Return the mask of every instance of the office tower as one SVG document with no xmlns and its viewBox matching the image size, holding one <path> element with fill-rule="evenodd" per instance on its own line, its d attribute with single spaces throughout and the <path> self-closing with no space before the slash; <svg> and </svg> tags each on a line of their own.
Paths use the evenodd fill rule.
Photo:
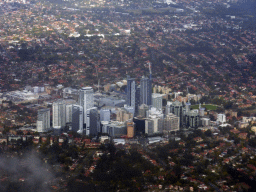
<svg viewBox="0 0 256 192">
<path fill-rule="evenodd" d="M 180 127 L 182 126 L 183 120 L 183 107 L 182 103 L 176 100 L 176 101 L 171 104 L 170 108 L 170 112 L 179 117 L 180 119 L 179 124 L 180 122 Z"/>
<path fill-rule="evenodd" d="M 189 102 L 188 101 L 185 105 L 186 113 L 188 113 L 190 111 L 191 103 Z"/>
<path fill-rule="evenodd" d="M 226 123 L 226 115 L 224 114 L 218 114 L 217 117 L 217 122 L 222 123 L 220 124 Z"/>
<path fill-rule="evenodd" d="M 149 107 L 145 104 L 142 104 L 139 108 L 139 115 L 141 118 L 145 118 L 147 115 L 146 116 L 148 109 L 149 111 Z"/>
<path fill-rule="evenodd" d="M 81 134 L 83 134 L 83 107 L 79 105 L 72 105 L 71 112 L 72 110 L 72 131 L 77 132 Z"/>
<path fill-rule="evenodd" d="M 147 119 L 149 119 L 153 121 L 153 133 L 162 133 L 163 131 L 163 119 L 161 117 L 155 116 L 151 116 Z"/>
<path fill-rule="evenodd" d="M 138 86 L 136 87 L 135 100 L 135 112 L 134 116 L 137 116 L 139 112 L 140 100 L 140 86 Z"/>
<path fill-rule="evenodd" d="M 101 132 L 104 133 L 108 133 L 107 129 L 108 127 L 109 121 L 101 121 L 102 128 Z"/>
<path fill-rule="evenodd" d="M 81 89 L 79 93 L 79 105 L 83 107 L 84 113 L 84 124 L 86 124 L 86 118 L 87 120 L 86 112 L 88 109 L 93 108 L 94 104 L 93 89 L 92 87 L 85 87 Z"/>
<path fill-rule="evenodd" d="M 67 87 L 62 90 L 63 92 L 63 98 L 72 98 L 77 101 L 78 101 L 79 94 L 79 90 L 68 87 Z"/>
<path fill-rule="evenodd" d="M 193 110 L 189 112 L 188 112 L 185 118 L 185 123 L 187 127 L 196 128 L 198 128 L 200 123 L 200 118 L 198 112 L 198 110 Z"/>
<path fill-rule="evenodd" d="M 202 117 L 204 116 L 205 108 L 201 107 L 200 109 L 199 107 L 199 116 Z"/>
<path fill-rule="evenodd" d="M 162 103 L 163 101 L 162 94 L 161 94 L 156 93 L 152 94 L 152 106 L 157 109 L 162 111 Z"/>
<path fill-rule="evenodd" d="M 136 93 L 136 84 L 134 79 L 131 79 L 128 75 L 127 80 L 127 98 L 126 103 L 128 106 L 132 106 L 135 110 L 135 101 L 136 97 L 135 99 Z"/>
<path fill-rule="evenodd" d="M 163 133 L 163 129 L 164 123 L 163 119 L 159 118 L 157 118 L 157 127 L 158 125 L 157 130 L 158 133 Z"/>
<path fill-rule="evenodd" d="M 151 135 L 153 134 L 154 130 L 154 121 L 151 119 L 146 119 L 145 122 L 145 133 Z"/>
<path fill-rule="evenodd" d="M 174 131 L 178 131 L 180 128 L 180 118 L 175 115 L 171 113 L 169 113 L 169 115 L 168 113 L 164 119 L 164 131 L 167 132 Z"/>
<path fill-rule="evenodd" d="M 52 111 L 53 119 L 53 128 L 56 129 L 60 129 L 65 127 L 66 123 L 66 105 L 64 101 L 62 100 L 57 100 L 59 101 L 54 102 L 52 106 L 53 112 Z"/>
<path fill-rule="evenodd" d="M 102 131 L 103 133 L 107 133 L 110 135 L 108 136 L 114 137 L 118 137 L 127 135 L 127 128 L 125 123 L 121 122 L 113 121 L 108 122 L 104 123 L 104 126 Z"/>
<path fill-rule="evenodd" d="M 163 119 L 164 117 L 164 115 L 161 110 L 157 110 L 156 108 L 152 107 L 151 106 L 150 110 L 149 110 L 146 112 L 147 118 L 150 117 L 158 117 Z"/>
<path fill-rule="evenodd" d="M 134 115 L 132 116 L 134 116 L 135 111 L 133 106 L 129 106 L 125 105 L 124 106 L 123 108 L 130 113 Z"/>
<path fill-rule="evenodd" d="M 208 118 L 201 118 L 201 125 L 204 126 L 209 126 L 210 124 L 210 119 Z"/>
<path fill-rule="evenodd" d="M 169 115 L 167 114 L 171 113 L 171 108 L 172 102 L 168 101 L 167 100 L 167 104 L 165 108 L 165 115 Z"/>
<path fill-rule="evenodd" d="M 116 121 L 123 122 L 127 121 L 133 118 L 133 114 L 128 112 L 128 111 L 122 108 L 123 109 L 119 109 L 121 110 L 117 111 L 116 117 Z"/>
<path fill-rule="evenodd" d="M 134 129 L 135 125 L 134 122 L 130 121 L 132 122 L 127 122 L 127 137 L 129 138 L 133 138 L 134 136 Z"/>
<path fill-rule="evenodd" d="M 133 121 L 135 124 L 135 135 L 138 135 L 145 134 L 145 119 L 140 119 L 142 118 L 135 117 L 133 120 Z"/>
<path fill-rule="evenodd" d="M 145 104 L 150 106 L 151 105 L 152 93 L 152 85 L 151 85 L 152 83 L 150 79 L 145 77 L 144 75 L 141 79 L 140 84 L 140 105 Z"/>
<path fill-rule="evenodd" d="M 67 106 L 66 104 L 66 123 L 71 123 L 72 121 L 72 107 L 73 105 L 72 104 L 68 104 Z"/>
<path fill-rule="evenodd" d="M 157 110 L 156 108 L 152 107 L 151 109 L 147 111 L 147 118 L 152 120 L 153 122 L 153 133 L 162 133 L 163 129 L 163 123 L 164 115 L 161 110 Z"/>
<path fill-rule="evenodd" d="M 50 109 L 40 109 L 42 110 L 38 110 L 37 123 L 37 131 L 40 132 L 45 132 L 49 131 L 50 127 Z"/>
<path fill-rule="evenodd" d="M 110 116 L 111 112 L 110 114 L 110 109 L 101 109 L 100 112 L 100 121 L 110 121 Z"/>
<path fill-rule="evenodd" d="M 99 122 L 98 111 L 96 107 L 92 107 L 94 108 L 87 109 L 86 114 L 86 135 L 97 135 L 98 132 L 100 132 L 100 127 Z"/>
</svg>

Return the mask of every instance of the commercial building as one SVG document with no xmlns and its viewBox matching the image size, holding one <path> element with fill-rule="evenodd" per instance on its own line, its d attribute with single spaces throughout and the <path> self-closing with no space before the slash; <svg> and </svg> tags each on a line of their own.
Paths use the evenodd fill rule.
<svg viewBox="0 0 256 192">
<path fill-rule="evenodd" d="M 129 138 L 133 138 L 134 136 L 134 130 L 135 126 L 134 122 L 127 122 L 127 137 Z"/>
<path fill-rule="evenodd" d="M 113 121 L 109 121 L 111 122 L 104 122 L 102 129 L 102 133 L 107 133 L 110 135 L 108 136 L 114 137 L 118 137 L 127 135 L 127 128 L 125 123 L 121 122 Z"/>
<path fill-rule="evenodd" d="M 86 114 L 86 132 L 85 130 L 86 135 L 97 135 L 99 131 L 100 133 L 100 128 L 98 112 L 96 107 L 92 107 L 94 108 L 87 109 Z"/>
<path fill-rule="evenodd" d="M 185 105 L 186 113 L 188 113 L 190 111 L 191 103 L 189 102 L 188 101 Z"/>
<path fill-rule="evenodd" d="M 134 79 L 131 79 L 128 75 L 127 82 L 127 95 L 126 104 L 129 106 L 133 107 L 133 109 L 135 109 L 136 101 L 136 84 Z"/>
<path fill-rule="evenodd" d="M 139 117 L 144 118 L 147 116 L 147 111 L 149 110 L 149 106 L 145 104 L 141 104 L 143 105 L 139 106 L 139 112 L 138 110 L 139 114 Z"/>
<path fill-rule="evenodd" d="M 73 105 L 72 104 L 68 104 L 67 106 L 66 104 L 66 123 L 71 123 L 72 121 L 72 107 Z"/>
<path fill-rule="evenodd" d="M 72 105 L 72 131 L 77 132 L 81 134 L 83 133 L 83 107 L 79 105 Z"/>
<path fill-rule="evenodd" d="M 118 110 L 116 114 L 116 120 L 120 122 L 125 122 L 133 118 L 133 114 L 128 112 L 128 111 L 123 108 L 119 110 Z"/>
<path fill-rule="evenodd" d="M 198 111 L 199 110 L 193 110 L 188 113 L 187 114 L 185 118 L 185 123 L 187 127 L 194 128 L 198 128 L 200 124 L 200 117 Z"/>
<path fill-rule="evenodd" d="M 94 107 L 94 99 L 93 94 L 94 92 L 92 87 L 86 87 L 82 88 L 79 92 L 79 105 L 83 107 L 84 113 L 84 124 L 86 124 L 86 119 L 87 119 L 86 115 L 86 111 L 89 109 Z"/>
<path fill-rule="evenodd" d="M 220 124 L 226 123 L 226 115 L 224 114 L 218 114 L 217 117 L 217 122 L 222 123 Z"/>
<path fill-rule="evenodd" d="M 146 119 L 142 118 L 135 117 L 133 120 L 133 121 L 135 124 L 135 135 L 138 135 L 145 134 L 145 120 Z"/>
<path fill-rule="evenodd" d="M 52 108 L 53 124 L 53 128 L 56 129 L 60 129 L 65 127 L 66 123 L 66 105 L 64 101 L 65 100 L 59 100 L 55 102 L 53 102 Z"/>
<path fill-rule="evenodd" d="M 50 127 L 50 109 L 40 109 L 39 111 L 38 109 L 37 124 L 37 131 L 40 132 L 45 132 L 49 131 Z"/>
<path fill-rule="evenodd" d="M 152 135 L 154 132 L 154 121 L 151 119 L 146 119 L 145 122 L 145 133 L 149 135 Z"/>
<path fill-rule="evenodd" d="M 159 110 L 163 110 L 162 109 L 163 95 L 161 94 L 156 93 L 152 94 L 152 106 Z"/>
<path fill-rule="evenodd" d="M 183 107 L 182 103 L 176 100 L 175 102 L 171 103 L 170 108 L 170 113 L 172 113 L 178 117 L 179 117 L 180 121 L 179 119 L 180 126 L 181 128 L 183 121 L 184 117 L 183 112 Z"/>
<path fill-rule="evenodd" d="M 133 106 L 129 106 L 125 105 L 124 106 L 123 108 L 130 113 L 133 114 L 134 117 L 135 111 L 135 110 Z"/>
<path fill-rule="evenodd" d="M 100 121 L 110 121 L 110 113 L 111 115 L 110 109 L 101 109 L 100 112 Z"/>
<path fill-rule="evenodd" d="M 149 106 L 152 104 L 152 83 L 151 79 L 148 78 L 144 76 L 141 78 L 140 85 L 140 105 L 145 104 Z"/>
<path fill-rule="evenodd" d="M 204 126 L 210 126 L 210 119 L 208 118 L 201 118 L 201 125 Z"/>
<path fill-rule="evenodd" d="M 180 118 L 175 115 L 171 113 L 169 113 L 164 119 L 164 130 L 163 130 L 164 132 L 177 131 L 180 129 Z"/>
</svg>

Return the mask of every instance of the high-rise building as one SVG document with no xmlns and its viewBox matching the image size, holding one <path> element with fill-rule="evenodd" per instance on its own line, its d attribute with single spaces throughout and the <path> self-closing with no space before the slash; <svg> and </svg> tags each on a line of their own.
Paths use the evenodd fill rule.
<svg viewBox="0 0 256 192">
<path fill-rule="evenodd" d="M 199 113 L 200 117 L 203 117 L 205 112 L 205 108 L 201 107 L 200 109 L 199 107 Z"/>
<path fill-rule="evenodd" d="M 73 105 L 72 104 L 68 104 L 67 106 L 66 104 L 66 123 L 71 123 L 72 121 L 72 107 Z"/>
<path fill-rule="evenodd" d="M 37 124 L 37 131 L 40 132 L 45 132 L 49 131 L 50 127 L 50 109 L 40 109 L 39 111 L 38 109 Z"/>
<path fill-rule="evenodd" d="M 208 118 L 201 118 L 201 124 L 204 128 L 204 126 L 209 126 L 210 124 L 210 119 Z"/>
<path fill-rule="evenodd" d="M 180 122 L 179 124 L 180 118 L 175 115 L 171 113 L 169 113 L 164 119 L 164 131 L 168 132 L 173 131 L 178 131 L 180 128 Z"/>
<path fill-rule="evenodd" d="M 110 135 L 108 136 L 114 137 L 118 137 L 127 135 L 127 128 L 125 123 L 123 122 L 111 121 L 107 123 L 104 126 L 104 128 L 102 132 L 107 133 Z"/>
<path fill-rule="evenodd" d="M 171 108 L 172 102 L 168 101 L 167 100 L 167 104 L 165 108 L 165 115 L 169 115 L 167 114 L 171 113 Z"/>
<path fill-rule="evenodd" d="M 176 101 L 171 104 L 170 108 L 170 112 L 179 117 L 180 119 L 179 124 L 180 122 L 180 127 L 182 126 L 183 122 L 183 117 L 184 119 L 183 114 L 183 107 L 182 103 L 176 100 Z"/>
<path fill-rule="evenodd" d="M 217 117 L 217 122 L 222 123 L 220 124 L 226 123 L 226 115 L 224 114 L 218 114 Z"/>
<path fill-rule="evenodd" d="M 126 103 L 128 106 L 132 106 L 135 110 L 136 98 L 136 84 L 134 79 L 131 79 L 128 75 L 127 82 L 127 96 Z"/>
<path fill-rule="evenodd" d="M 100 121 L 110 121 L 110 116 L 111 112 L 110 114 L 110 109 L 101 109 L 100 112 Z"/>
<path fill-rule="evenodd" d="M 127 137 L 129 138 L 133 138 L 134 136 L 134 126 L 135 126 L 134 122 L 130 121 L 132 122 L 127 122 Z"/>
<path fill-rule="evenodd" d="M 156 93 L 152 94 L 152 106 L 159 110 L 163 110 L 162 109 L 163 95 L 161 94 Z"/>
<path fill-rule="evenodd" d="M 94 107 L 94 95 L 93 97 L 94 92 L 92 87 L 86 87 L 82 88 L 79 92 L 79 105 L 83 107 L 84 113 L 84 124 L 86 124 L 86 118 L 87 120 L 86 111 L 89 109 Z"/>
<path fill-rule="evenodd" d="M 120 122 L 124 122 L 129 120 L 133 118 L 133 114 L 128 111 L 123 108 L 121 109 L 118 111 L 117 110 L 116 116 L 116 120 Z"/>
<path fill-rule="evenodd" d="M 154 121 L 151 119 L 146 119 L 145 122 L 145 133 L 150 135 L 154 133 Z"/>
<path fill-rule="evenodd" d="M 186 113 L 188 113 L 190 111 L 191 103 L 189 102 L 188 101 L 185 105 Z"/>
<path fill-rule="evenodd" d="M 96 107 L 92 107 L 94 108 L 87 109 L 86 114 L 86 135 L 97 135 L 98 132 L 100 132 L 100 127 L 99 120 L 98 111 Z"/>
<path fill-rule="evenodd" d="M 138 110 L 139 115 L 141 118 L 145 118 L 147 115 L 146 116 L 148 109 L 149 111 L 149 109 L 148 105 L 144 104 L 143 103 L 140 107 L 139 105 L 139 112 Z"/>
<path fill-rule="evenodd" d="M 52 111 L 53 119 L 53 128 L 56 129 L 60 129 L 65 127 L 66 123 L 66 105 L 64 101 L 65 100 L 59 100 L 55 102 L 53 102 L 52 109 L 53 113 Z"/>
<path fill-rule="evenodd" d="M 198 110 L 193 110 L 189 112 L 188 112 L 185 118 L 185 123 L 187 127 L 196 128 L 198 128 L 200 124 L 200 119 L 199 115 Z"/>
<path fill-rule="evenodd" d="M 135 124 L 135 134 L 138 135 L 145 134 L 145 120 L 144 118 L 142 119 L 138 117 L 135 117 L 133 120 Z"/>
<path fill-rule="evenodd" d="M 162 133 L 163 131 L 163 119 L 159 117 L 155 116 L 151 116 L 150 118 L 153 122 L 153 133 Z"/>
<path fill-rule="evenodd" d="M 159 110 L 153 107 L 151 107 L 150 110 L 147 111 L 146 114 L 147 112 L 147 117 L 158 117 L 162 119 L 164 118 L 164 113 L 163 115 L 162 110 Z"/>
<path fill-rule="evenodd" d="M 140 86 L 138 86 L 136 87 L 135 100 L 135 115 L 133 116 L 137 116 L 139 112 L 140 100 Z"/>
<path fill-rule="evenodd" d="M 151 101 L 152 99 L 152 81 L 148 78 L 144 76 L 141 78 L 140 85 L 140 105 L 145 104 L 149 106 L 153 103 Z"/>
<path fill-rule="evenodd" d="M 72 105 L 72 131 L 77 132 L 81 134 L 83 134 L 83 107 L 79 105 Z"/>
<path fill-rule="evenodd" d="M 130 113 L 134 115 L 132 116 L 134 116 L 135 111 L 133 106 L 129 106 L 125 105 L 124 106 L 123 108 Z"/>
<path fill-rule="evenodd" d="M 147 114 L 147 118 L 153 121 L 153 133 L 162 133 L 163 131 L 163 123 L 164 113 L 163 115 L 162 110 L 159 110 L 153 107 L 151 107 L 151 109 L 146 112 Z"/>
</svg>

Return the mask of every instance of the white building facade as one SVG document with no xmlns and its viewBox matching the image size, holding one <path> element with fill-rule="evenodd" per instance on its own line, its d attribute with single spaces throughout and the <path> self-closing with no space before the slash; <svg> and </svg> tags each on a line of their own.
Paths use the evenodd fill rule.
<svg viewBox="0 0 256 192">
<path fill-rule="evenodd" d="M 37 131 L 40 132 L 45 132 L 49 131 L 50 127 L 50 109 L 42 109 L 38 111 L 37 124 Z"/>
</svg>

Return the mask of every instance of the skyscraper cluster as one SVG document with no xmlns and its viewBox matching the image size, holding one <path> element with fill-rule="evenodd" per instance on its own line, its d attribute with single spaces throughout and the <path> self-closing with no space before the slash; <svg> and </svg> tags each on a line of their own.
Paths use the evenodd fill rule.
<svg viewBox="0 0 256 192">
<path fill-rule="evenodd" d="M 91 135 L 96 135 L 99 133 L 106 133 L 114 137 L 129 134 L 129 138 L 138 133 L 150 134 L 175 132 L 180 130 L 182 128 L 198 128 L 200 125 L 200 117 L 204 117 L 204 108 L 201 108 L 201 104 L 199 110 L 191 110 L 190 107 L 191 106 L 190 102 L 184 103 L 177 101 L 172 102 L 168 101 L 166 106 L 163 106 L 163 94 L 157 93 L 152 94 L 152 79 L 144 76 L 140 79 L 140 83 L 137 87 L 135 79 L 128 77 L 127 82 L 126 102 L 125 100 L 115 102 L 110 98 L 106 98 L 106 96 L 95 94 L 95 101 L 98 107 L 103 107 L 98 111 L 97 107 L 94 106 L 94 92 L 92 87 L 84 87 L 76 91 L 78 98 L 77 100 L 68 100 L 68 97 L 53 102 L 52 107 L 52 129 L 59 131 L 63 130 L 76 132 L 80 134 Z M 50 130 L 50 109 L 43 109 L 38 111 L 38 115 L 37 128 L 38 132 L 46 132 Z M 220 115 L 218 118 L 221 123 L 225 121 L 224 117 Z M 165 113 L 162 112 L 165 107 Z M 203 124 L 209 124 L 207 121 Z"/>
<path fill-rule="evenodd" d="M 93 97 L 94 92 L 92 87 L 83 87 L 79 92 L 79 96 L 78 103 L 70 103 L 66 100 L 61 99 L 53 102 L 52 107 L 52 126 L 54 130 L 61 130 L 67 128 L 67 124 L 71 124 L 71 130 L 78 133 L 82 134 L 91 135 L 89 134 L 96 135 L 99 130 L 99 123 L 98 112 L 96 107 L 94 107 L 94 95 Z M 37 128 L 38 132 L 45 132 L 49 131 L 50 127 L 50 109 L 43 109 L 38 111 L 38 115 Z"/>
<path fill-rule="evenodd" d="M 134 114 L 136 115 L 138 114 L 139 106 L 143 104 L 150 106 L 151 106 L 152 102 L 152 79 L 147 77 L 143 76 L 140 81 L 140 85 L 138 87 L 136 84 L 135 79 L 131 78 L 128 75 L 127 80 L 127 98 L 126 102 L 128 106 L 130 106 L 134 108 Z"/>
</svg>

